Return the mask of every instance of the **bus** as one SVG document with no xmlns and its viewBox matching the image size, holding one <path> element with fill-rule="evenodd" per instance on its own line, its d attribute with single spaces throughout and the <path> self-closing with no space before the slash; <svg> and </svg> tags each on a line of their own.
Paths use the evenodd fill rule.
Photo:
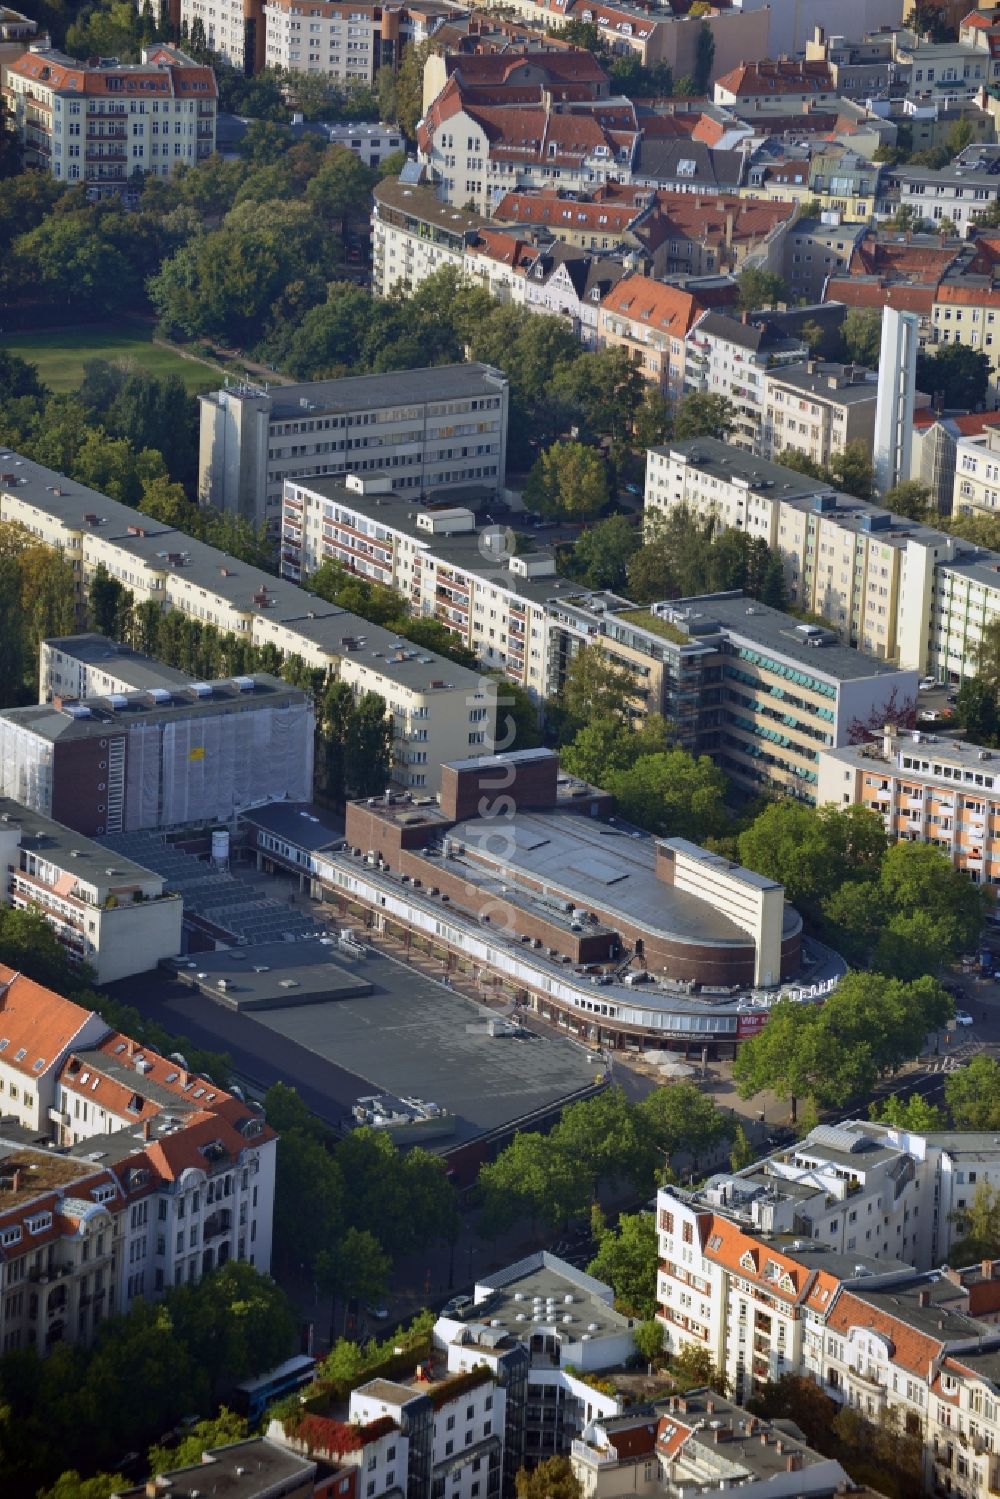
<svg viewBox="0 0 1000 1499">
<path fill-rule="evenodd" d="M 302 1354 L 290 1358 L 267 1373 L 237 1385 L 234 1394 L 234 1406 L 238 1413 L 246 1417 L 251 1424 L 255 1423 L 271 1404 L 311 1382 L 316 1366 L 316 1359 Z"/>
</svg>

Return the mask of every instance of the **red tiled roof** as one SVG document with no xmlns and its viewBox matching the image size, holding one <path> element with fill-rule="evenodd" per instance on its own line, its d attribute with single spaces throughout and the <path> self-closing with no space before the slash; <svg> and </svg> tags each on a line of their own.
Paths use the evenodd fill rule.
<svg viewBox="0 0 1000 1499">
<path fill-rule="evenodd" d="M 0 964 L 0 1059 L 4 1064 L 28 1075 L 37 1077 L 60 1058 L 93 1013 L 6 967 Z"/>
<path fill-rule="evenodd" d="M 1000 306 L 1000 288 L 988 286 L 970 286 L 957 283 L 941 282 L 936 291 L 933 301 L 946 305 L 979 306 Z"/>
<path fill-rule="evenodd" d="M 602 310 L 617 314 L 661 331 L 665 331 L 677 338 L 684 337 L 704 308 L 692 294 L 638 274 L 633 274 L 625 277 L 608 292 L 602 304 Z"/>
<path fill-rule="evenodd" d="M 558 227 L 620 233 L 626 231 L 642 210 L 631 204 L 621 205 L 581 201 L 565 197 L 555 192 L 523 193 L 507 193 L 493 211 L 493 218 L 498 222 L 543 223 Z"/>
<path fill-rule="evenodd" d="M 894 1349 L 893 1362 L 901 1368 L 926 1378 L 930 1363 L 940 1355 L 943 1346 L 940 1340 L 919 1332 L 907 1323 L 873 1307 L 846 1290 L 839 1298 L 826 1324 L 830 1330 L 845 1335 L 854 1327 L 870 1328 L 891 1340 Z"/>
<path fill-rule="evenodd" d="M 739 97 L 752 96 L 771 97 L 782 94 L 835 92 L 830 66 L 823 61 L 806 61 L 794 62 L 765 59 L 758 62 L 741 63 L 717 80 L 716 87 Z"/>
<path fill-rule="evenodd" d="M 657 1428 L 654 1421 L 647 1419 L 632 1426 L 607 1432 L 609 1443 L 614 1449 L 620 1462 L 641 1456 L 651 1454 L 655 1449 L 657 1433 Z"/>
<path fill-rule="evenodd" d="M 912 282 L 937 281 L 958 256 L 960 247 L 946 248 L 906 243 L 862 240 L 853 251 L 848 264 L 848 272 L 852 275 L 880 275 Z"/>
<path fill-rule="evenodd" d="M 501 231 L 480 228 L 477 232 L 477 242 L 467 246 L 467 253 L 471 255 L 477 254 L 486 256 L 490 259 L 516 268 L 526 261 L 534 258 L 537 254 L 537 249 L 525 241 Z"/>
<path fill-rule="evenodd" d="M 934 286 L 912 286 L 902 283 L 888 285 L 861 281 L 849 278 L 831 278 L 826 287 L 825 301 L 839 301 L 850 307 L 873 308 L 880 309 L 887 306 L 899 311 L 911 311 L 923 316 L 931 316 L 934 299 Z"/>
<path fill-rule="evenodd" d="M 489 54 L 454 54 L 445 59 L 446 70 L 451 77 L 457 74 L 463 84 L 518 82 L 516 74 L 540 69 L 550 81 L 604 85 L 608 82 L 606 73 L 592 53 L 580 47 L 552 53 L 525 49 Z"/>
<path fill-rule="evenodd" d="M 149 63 L 121 68 L 88 67 L 53 51 L 25 52 L 8 66 L 8 70 L 59 92 L 104 96 L 113 91 L 116 96 L 130 97 L 138 94 L 185 95 L 196 92 L 208 97 L 217 97 L 217 86 L 212 68 L 179 62 L 167 48 L 151 48 Z M 115 86 L 112 91 L 108 80 L 114 80 Z"/>
</svg>

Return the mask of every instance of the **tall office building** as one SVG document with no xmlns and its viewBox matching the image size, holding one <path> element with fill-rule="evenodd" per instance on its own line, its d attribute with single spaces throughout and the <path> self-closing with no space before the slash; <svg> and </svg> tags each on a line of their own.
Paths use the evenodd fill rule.
<svg viewBox="0 0 1000 1499">
<path fill-rule="evenodd" d="M 874 449 L 875 480 L 879 491 L 883 495 L 899 481 L 909 476 L 918 342 L 918 317 L 914 314 L 887 307 L 883 310 Z"/>
</svg>

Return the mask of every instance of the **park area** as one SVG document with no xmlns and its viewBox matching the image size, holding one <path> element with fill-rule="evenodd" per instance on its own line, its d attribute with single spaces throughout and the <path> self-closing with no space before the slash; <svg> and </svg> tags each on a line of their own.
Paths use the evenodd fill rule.
<svg viewBox="0 0 1000 1499">
<path fill-rule="evenodd" d="M 78 389 L 82 379 L 84 364 L 91 359 L 102 359 L 112 363 L 122 361 L 131 368 L 158 377 L 177 375 L 192 395 L 220 385 L 219 373 L 213 374 L 212 368 L 202 362 L 185 358 L 168 347 L 153 342 L 153 324 L 140 318 L 121 318 L 114 324 L 23 332 L 0 338 L 0 350 L 15 355 L 36 366 L 41 380 L 53 393 L 62 394 Z"/>
</svg>

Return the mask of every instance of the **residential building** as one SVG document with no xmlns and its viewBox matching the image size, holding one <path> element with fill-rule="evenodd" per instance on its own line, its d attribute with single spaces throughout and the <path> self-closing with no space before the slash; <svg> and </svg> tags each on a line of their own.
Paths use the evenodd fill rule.
<svg viewBox="0 0 1000 1499">
<path fill-rule="evenodd" d="M 982 452 L 988 429 L 1000 424 L 1000 413 L 940 415 L 928 408 L 915 413 L 911 439 L 911 461 L 909 477 L 924 483 L 931 492 L 931 505 L 942 515 L 952 514 L 956 475 L 956 460 L 959 443 L 967 443 Z"/>
<path fill-rule="evenodd" d="M 164 688 L 169 691 L 190 686 L 193 680 L 189 675 L 158 661 L 131 647 L 94 632 L 87 632 L 72 636 L 42 640 L 39 650 L 39 703 L 51 702 L 54 697 L 81 698 Z"/>
<path fill-rule="evenodd" d="M 709 437 L 648 451 L 645 507 L 650 511 L 682 505 L 727 527 L 738 527 L 778 549 L 784 559 L 789 599 L 796 607 L 821 616 L 849 644 L 909 669 L 962 674 L 962 652 L 969 652 L 980 622 L 1000 606 L 1000 592 L 996 591 L 1000 558 L 927 527 L 833 491 L 825 484 L 763 459 L 753 458 Z M 986 611 L 981 579 L 990 577 L 990 602 Z"/>
<path fill-rule="evenodd" d="M 87 964 L 101 985 L 153 969 L 161 959 L 175 956 L 181 951 L 182 900 L 166 891 L 164 877 L 116 854 L 110 866 L 108 850 L 62 825 L 3 797 L 0 801 L 0 903 L 40 915 L 55 934 L 71 962 Z"/>
<path fill-rule="evenodd" d="M 203 502 L 277 530 L 280 523 L 283 484 L 286 479 L 377 472 L 390 473 L 397 487 L 420 494 L 443 494 L 473 485 L 494 495 L 504 484 L 508 390 L 505 377 L 487 365 L 469 364 L 270 387 L 246 384 L 228 386 L 200 397 L 199 493 Z"/>
<path fill-rule="evenodd" d="M 941 169 L 913 166 L 900 166 L 887 169 L 884 178 L 886 194 L 880 211 L 892 214 L 900 207 L 909 207 L 916 217 L 935 223 L 946 220 L 954 224 L 960 234 L 964 234 L 1000 195 L 1000 176 L 993 172 L 963 165 L 952 164 Z"/>
<path fill-rule="evenodd" d="M 768 372 L 765 376 L 765 404 L 762 443 L 766 456 L 777 458 L 787 448 L 803 454 L 821 467 L 828 467 L 832 458 L 856 441 L 864 446 L 866 453 L 873 449 L 878 389 L 873 376 L 860 366 L 811 360 Z"/>
<path fill-rule="evenodd" d="M 232 820 L 239 808 L 266 800 L 308 800 L 313 784 L 313 707 L 309 694 L 265 673 L 232 679 L 81 700 L 56 697 L 52 703 L 0 712 L 0 793 L 89 836 Z"/>
<path fill-rule="evenodd" d="M 951 509 L 953 513 L 963 515 L 992 514 L 1000 508 L 1000 431 L 991 424 L 980 431 L 960 436 L 955 443 L 955 476 Z"/>
<path fill-rule="evenodd" d="M 762 0 L 743 0 L 743 9 L 753 14 L 762 11 L 769 12 L 766 46 L 753 53 L 744 53 L 744 59 L 756 58 L 782 59 L 811 58 L 809 43 L 814 40 L 819 29 L 831 31 L 833 23 L 821 0 L 804 0 L 790 11 L 785 8 L 768 5 Z M 899 28 L 902 18 L 903 0 L 844 0 L 844 10 L 838 12 L 835 22 L 837 39 L 865 38 L 881 30 L 893 31 Z M 834 80 L 838 85 L 843 79 L 839 76 Z"/>
<path fill-rule="evenodd" d="M 6 71 L 9 64 L 17 59 L 31 46 L 50 46 L 50 39 L 46 33 L 39 36 L 38 21 L 4 4 L 0 6 L 0 92 L 6 84 Z"/>
<path fill-rule="evenodd" d="M 846 269 L 864 232 L 864 224 L 843 221 L 843 215 L 833 214 L 830 222 L 815 218 L 798 218 L 791 227 L 784 242 L 782 272 L 792 296 L 814 303 L 828 299 L 849 302 L 842 294 L 838 273 Z M 837 278 L 834 292 L 832 278 Z"/>
<path fill-rule="evenodd" d="M 947 854 L 955 866 L 995 896 L 1000 883 L 1000 782 L 995 753 L 962 739 L 947 738 L 923 732 L 903 737 L 888 727 L 871 742 L 823 752 L 820 758 L 818 798 L 823 803 L 865 806 L 881 815 L 890 838 L 932 843 Z"/>
<path fill-rule="evenodd" d="M 126 1312 L 137 1297 L 155 1298 L 171 1285 L 197 1282 L 205 1272 L 231 1258 L 245 1259 L 266 1273 L 270 1266 L 276 1138 L 258 1110 L 187 1070 L 184 1063 L 154 1055 L 114 1031 L 97 1015 L 5 968 L 0 971 L 0 1096 L 5 1125 L 0 1150 L 0 1341 L 3 1352 L 33 1348 L 43 1357 L 60 1341 L 89 1343 L 103 1318 Z"/>
<path fill-rule="evenodd" d="M 907 98 L 920 101 L 931 99 L 951 101 L 974 98 L 991 79 L 991 61 L 984 52 L 959 40 L 934 41 L 914 36 L 912 42 L 907 41 L 907 33 L 901 33 L 896 40 L 895 52 L 907 82 Z"/>
<path fill-rule="evenodd" d="M 263 0 L 263 13 L 265 66 L 318 75 L 349 85 L 372 85 L 381 67 L 395 68 L 401 57 L 406 12 L 403 4 L 346 3 L 342 0 L 312 0 L 306 16 L 292 0 Z M 190 5 L 193 16 L 205 5 L 205 0 L 182 0 L 182 5 Z"/>
<path fill-rule="evenodd" d="M 61 182 L 84 184 L 94 197 L 117 194 L 132 180 L 169 176 L 178 165 L 192 166 L 211 155 L 215 147 L 215 126 L 218 92 L 213 70 L 194 61 L 176 48 L 158 44 L 143 49 L 140 64 L 121 64 L 114 58 L 81 63 L 51 48 L 30 49 L 7 66 L 3 95 L 13 126 L 23 143 L 25 164 L 49 172 Z"/>
<path fill-rule="evenodd" d="M 560 317 L 576 334 L 585 350 L 597 348 L 600 305 L 610 291 L 627 273 L 624 263 L 607 255 L 598 255 L 576 250 L 557 242 L 550 247 L 526 254 L 523 265 L 518 268 L 522 285 L 523 304 L 532 311 Z"/>
<path fill-rule="evenodd" d="M 624 348 L 640 368 L 644 378 L 675 399 L 683 393 L 685 368 L 685 339 L 698 318 L 707 308 L 693 293 L 635 274 L 630 274 L 619 281 L 605 297 L 598 315 L 598 347 Z M 734 287 L 726 300 L 733 301 Z"/>
<path fill-rule="evenodd" d="M 839 345 L 839 330 L 846 310 L 839 304 L 828 303 L 780 311 L 765 311 L 742 314 L 739 318 L 727 312 L 707 312 L 696 322 L 687 337 L 685 380 L 686 389 L 719 395 L 726 399 L 734 412 L 735 426 L 730 439 L 734 445 L 759 454 L 765 452 L 764 429 L 767 405 L 768 372 L 801 363 L 810 357 L 810 346 L 802 334 L 805 326 L 822 331 L 824 344 Z"/>
<path fill-rule="evenodd" d="M 479 214 L 442 201 L 432 188 L 387 177 L 375 186 L 372 219 L 372 288 L 375 295 L 388 296 L 397 286 L 412 292 L 428 277 L 447 264 L 459 270 L 463 267 L 467 242 L 488 227 L 488 220 Z"/>
<path fill-rule="evenodd" d="M 745 1489 L 762 1499 L 795 1493 L 796 1499 L 827 1499 L 862 1492 L 836 1460 L 821 1457 L 784 1423 L 763 1422 L 709 1389 L 701 1388 L 617 1416 L 592 1419 L 572 1448 L 570 1461 L 585 1499 L 623 1499 L 626 1494 L 664 1495 L 666 1499 L 684 1499 L 691 1494 Z"/>
<path fill-rule="evenodd" d="M 322 121 L 307 121 L 297 111 L 287 128 L 293 139 L 300 141 L 314 137 L 351 151 L 368 167 L 377 169 L 389 156 L 406 151 L 406 139 L 399 127 L 385 122 L 373 123 L 365 121 L 342 122 Z M 233 159 L 239 159 L 242 144 L 254 121 L 244 116 L 220 113 L 217 120 L 216 150 L 218 155 Z"/>
<path fill-rule="evenodd" d="M 471 1304 L 458 1312 L 442 1314 L 434 1329 L 434 1344 L 446 1354 L 449 1371 L 460 1371 L 480 1360 L 492 1362 L 501 1348 L 520 1347 L 527 1355 L 527 1380 L 517 1442 L 525 1463 L 531 1466 L 552 1456 L 568 1454 L 577 1438 L 591 1419 L 618 1414 L 622 1402 L 616 1395 L 596 1390 L 587 1380 L 597 1372 L 623 1367 L 634 1353 L 633 1320 L 615 1309 L 612 1289 L 549 1252 L 542 1250 L 476 1282 Z"/>
<path fill-rule="evenodd" d="M 0 449 L 0 519 L 17 521 L 42 543 L 63 553 L 78 584 L 77 602 L 82 604 L 89 581 L 100 564 L 140 602 L 152 600 L 162 609 L 174 609 L 258 647 L 300 657 L 308 665 L 348 684 L 356 693 L 374 692 L 383 697 L 394 720 L 393 775 L 396 784 L 435 790 L 441 763 L 469 753 L 469 731 L 487 735 L 482 743 L 491 744 L 495 731 L 496 683 L 434 654 L 410 649 L 391 632 L 187 536 L 33 462 Z M 424 768 L 411 769 L 410 736 L 426 729 Z"/>
<path fill-rule="evenodd" d="M 494 50 L 448 50 L 431 53 L 425 61 L 423 77 L 423 110 L 425 114 L 451 79 L 479 103 L 501 104 L 505 98 L 533 98 L 539 86 L 547 90 L 553 103 L 610 98 L 611 90 L 608 74 L 596 56 L 584 48 L 561 43 L 554 45 L 538 34 L 530 34 L 530 39 L 521 44 L 512 45 L 508 42 Z"/>
<path fill-rule="evenodd" d="M 786 109 L 791 103 L 837 105 L 839 94 L 829 66 L 825 61 L 812 62 L 783 60 L 775 61 L 765 58 L 759 61 L 744 62 L 716 79 L 713 96 L 715 103 L 726 106 L 748 106 Z"/>
<path fill-rule="evenodd" d="M 1000 389 L 1000 286 L 995 283 L 992 275 L 950 272 L 939 284 L 934 295 L 932 314 L 932 340 L 934 344 L 959 343 L 985 355 L 990 365 L 990 399 L 995 405 Z"/>
<path fill-rule="evenodd" d="M 222 1446 L 207 1448 L 197 1463 L 187 1467 L 167 1469 L 144 1484 L 115 1490 L 111 1499 L 188 1499 L 204 1490 L 208 1484 L 215 1493 L 225 1493 L 228 1499 L 299 1499 L 357 1499 L 355 1479 L 342 1468 L 300 1456 L 265 1436 L 256 1436 Z"/>
<path fill-rule="evenodd" d="M 306 578 L 328 559 L 398 591 L 414 616 L 435 618 L 477 654 L 487 669 L 500 670 L 541 699 L 546 693 L 546 595 L 558 589 L 554 556 L 544 551 L 515 556 L 509 549 L 509 534 L 502 526 L 483 524 L 470 506 L 414 510 L 414 501 L 394 491 L 387 479 L 349 475 L 345 485 L 326 483 L 286 485 L 282 546 L 285 569 L 291 577 Z M 469 744 L 487 745 L 486 728 L 470 731 Z"/>
</svg>

